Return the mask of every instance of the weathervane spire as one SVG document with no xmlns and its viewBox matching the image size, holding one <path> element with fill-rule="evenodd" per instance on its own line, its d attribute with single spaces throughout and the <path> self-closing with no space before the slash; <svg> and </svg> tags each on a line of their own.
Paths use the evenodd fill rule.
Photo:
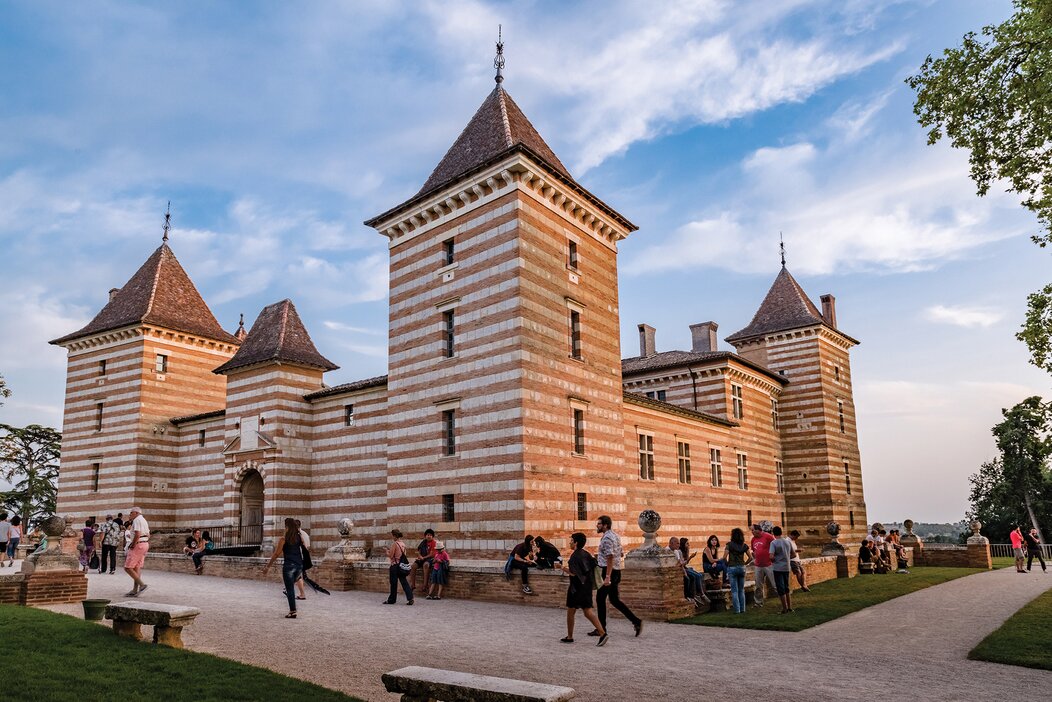
<svg viewBox="0 0 1052 702">
<path fill-rule="evenodd" d="M 784 240 L 782 233 L 783 232 L 779 232 L 780 244 L 780 250 L 781 266 L 784 268 L 786 265 L 785 249 Z"/>
<path fill-rule="evenodd" d="M 505 63 L 503 52 L 502 31 L 502 25 L 498 25 L 498 40 L 496 44 L 496 55 L 494 61 L 494 67 L 496 70 L 495 81 L 498 86 L 502 83 L 504 79 L 502 73 Z"/>
<path fill-rule="evenodd" d="M 162 242 L 167 243 L 169 238 L 170 224 L 170 201 L 168 201 L 167 209 L 165 215 L 165 220 L 163 228 L 163 233 Z"/>
</svg>

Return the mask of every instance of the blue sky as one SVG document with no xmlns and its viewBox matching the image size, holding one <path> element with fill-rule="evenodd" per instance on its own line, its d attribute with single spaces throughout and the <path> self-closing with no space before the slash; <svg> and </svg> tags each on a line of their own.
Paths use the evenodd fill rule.
<svg viewBox="0 0 1052 702">
<path fill-rule="evenodd" d="M 496 25 L 504 25 L 506 87 L 578 180 L 641 227 L 619 249 L 623 355 L 637 353 L 636 323 L 655 325 L 659 350 L 690 347 L 688 324 L 714 319 L 726 336 L 747 324 L 778 270 L 778 231 L 785 234 L 790 269 L 811 295 L 836 294 L 840 327 L 863 342 L 852 355 L 866 494 L 872 518 L 948 520 L 964 516 L 968 474 L 994 453 L 989 431 L 1002 409 L 1032 394 L 1048 394 L 1049 377 L 1026 364 L 1025 348 L 1014 340 L 1028 293 L 1048 282 L 1048 254 L 1027 241 L 1037 222 L 1008 194 L 976 198 L 963 153 L 928 145 L 912 114 L 912 94 L 902 82 L 928 54 L 957 43 L 965 32 L 1009 16 L 1008 0 L 786 0 L 775 3 L 704 0 L 692 3 L 423 2 L 215 3 L 8 3 L 0 6 L 0 369 L 15 393 L 0 410 L 0 422 L 61 424 L 65 352 L 45 343 L 86 323 L 159 244 L 165 202 L 172 200 L 172 247 L 223 325 L 233 330 L 242 311 L 250 323 L 265 304 L 292 297 L 321 351 L 343 367 L 327 378 L 332 385 L 386 371 L 386 240 L 360 223 L 415 193 L 491 88 Z"/>
</svg>

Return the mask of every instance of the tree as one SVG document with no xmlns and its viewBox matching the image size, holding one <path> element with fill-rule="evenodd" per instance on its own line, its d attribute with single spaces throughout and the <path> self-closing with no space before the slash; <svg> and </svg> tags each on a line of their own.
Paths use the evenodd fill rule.
<svg viewBox="0 0 1052 702">
<path fill-rule="evenodd" d="M 968 477 L 971 484 L 968 520 L 977 519 L 982 522 L 985 533 L 997 541 L 1007 543 L 1010 531 L 1022 520 L 1024 512 L 1021 504 L 1017 497 L 1013 495 L 1005 478 L 1003 464 L 1000 457 L 982 464 L 978 472 Z M 970 530 L 961 536 L 967 536 L 971 534 Z"/>
<path fill-rule="evenodd" d="M 1001 452 L 1002 473 L 1005 489 L 1009 495 L 1023 502 L 1031 524 L 1042 534 L 1034 503 L 1043 502 L 1048 488 L 1047 464 L 1052 451 L 1052 406 L 1043 402 L 1040 397 L 1033 396 L 1011 408 L 1001 411 L 1006 419 L 992 428 L 998 448 Z"/>
<path fill-rule="evenodd" d="M 3 406 L 3 402 L 2 399 L 10 396 L 11 392 L 7 385 L 5 380 L 2 374 L 0 374 L 0 406 Z"/>
<path fill-rule="evenodd" d="M 0 494 L 4 507 L 21 516 L 25 523 L 55 513 L 56 506 L 61 434 L 53 428 L 35 425 L 20 428 L 0 423 L 0 430 L 6 433 L 0 437 L 0 477 L 14 484 L 12 489 Z"/>
</svg>

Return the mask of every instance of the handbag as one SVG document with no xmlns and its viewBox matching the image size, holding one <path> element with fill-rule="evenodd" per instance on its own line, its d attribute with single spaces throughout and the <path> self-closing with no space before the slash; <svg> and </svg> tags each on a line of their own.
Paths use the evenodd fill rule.
<svg viewBox="0 0 1052 702">
<path fill-rule="evenodd" d="M 401 572 L 407 574 L 412 571 L 412 564 L 408 560 L 404 549 L 403 547 L 400 559 L 398 563 L 398 566 Z"/>
<path fill-rule="evenodd" d="M 89 568 L 95 570 L 99 568 L 100 564 L 100 560 L 98 554 L 93 554 L 89 562 Z"/>
</svg>

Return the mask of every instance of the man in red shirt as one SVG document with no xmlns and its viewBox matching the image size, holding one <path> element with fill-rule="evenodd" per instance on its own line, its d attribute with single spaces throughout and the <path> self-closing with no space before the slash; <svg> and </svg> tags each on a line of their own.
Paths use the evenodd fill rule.
<svg viewBox="0 0 1052 702">
<path fill-rule="evenodd" d="M 753 537 L 750 544 L 754 560 L 755 579 L 754 602 L 756 607 L 763 607 L 765 588 L 765 583 L 770 582 L 772 589 L 776 587 L 773 571 L 773 565 L 769 550 L 774 538 L 771 534 L 762 530 L 759 524 L 752 524 L 752 531 Z"/>
<path fill-rule="evenodd" d="M 1024 562 L 1025 556 L 1023 548 L 1023 536 L 1020 527 L 1017 527 L 1010 532 L 1010 538 L 1017 572 L 1022 573 L 1028 572 L 1024 568 Z"/>
</svg>

